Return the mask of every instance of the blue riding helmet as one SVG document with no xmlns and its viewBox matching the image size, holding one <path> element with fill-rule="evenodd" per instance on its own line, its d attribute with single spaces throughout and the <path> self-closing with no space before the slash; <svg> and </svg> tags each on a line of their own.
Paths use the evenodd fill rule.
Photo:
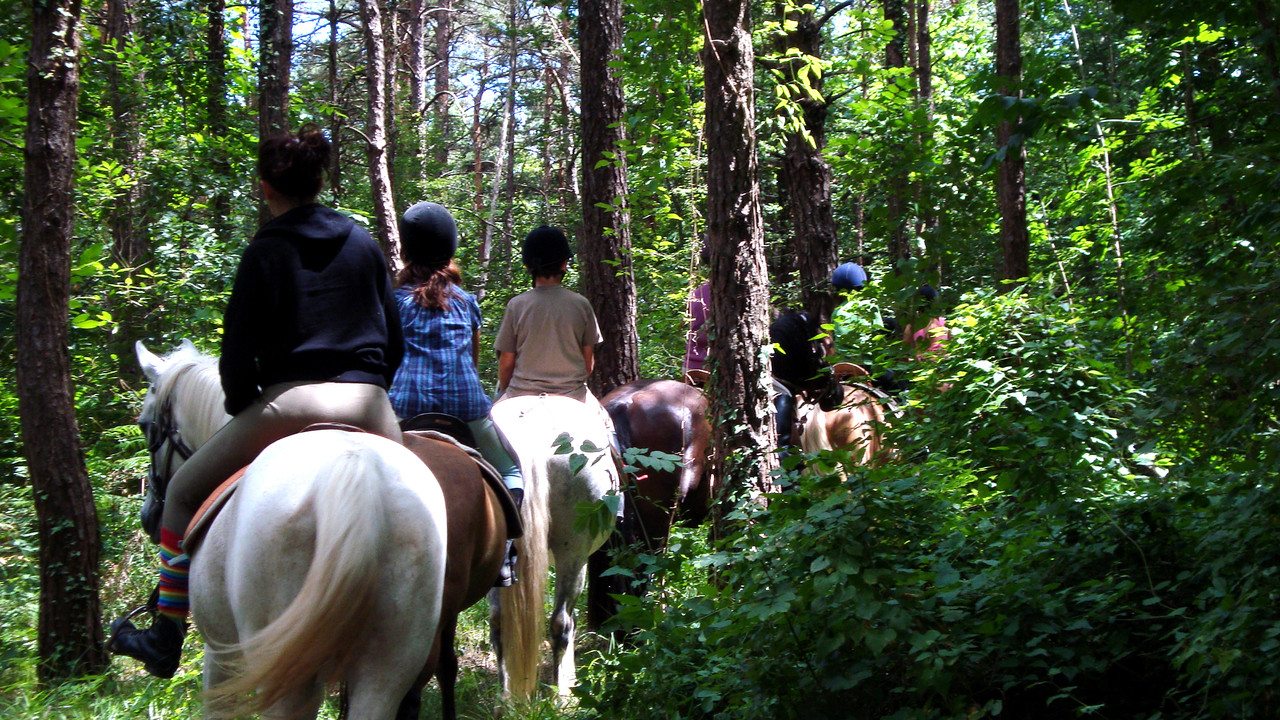
<svg viewBox="0 0 1280 720">
<path fill-rule="evenodd" d="M 832 274 L 831 281 L 834 286 L 841 290 L 859 290 L 863 288 L 868 279 L 865 271 L 860 265 L 850 262 L 838 266 Z"/>
</svg>

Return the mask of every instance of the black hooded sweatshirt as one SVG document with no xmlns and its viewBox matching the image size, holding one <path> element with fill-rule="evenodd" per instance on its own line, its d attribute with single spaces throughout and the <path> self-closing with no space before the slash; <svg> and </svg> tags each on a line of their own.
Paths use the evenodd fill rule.
<svg viewBox="0 0 1280 720">
<path fill-rule="evenodd" d="M 383 254 L 368 232 L 344 215 L 315 203 L 286 211 L 263 226 L 242 255 L 225 315 L 220 370 L 227 412 L 235 415 L 254 401 L 266 387 L 282 382 L 299 381 L 362 382 L 388 388 L 403 355 L 402 329 Z"/>
</svg>

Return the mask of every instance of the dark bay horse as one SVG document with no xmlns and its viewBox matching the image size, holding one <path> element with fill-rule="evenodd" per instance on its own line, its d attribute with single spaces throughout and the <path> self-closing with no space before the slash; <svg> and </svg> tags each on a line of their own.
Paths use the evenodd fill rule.
<svg viewBox="0 0 1280 720">
<path fill-rule="evenodd" d="M 639 542 L 649 553 L 659 550 L 665 542 L 673 522 L 701 523 L 709 512 L 714 489 L 709 470 L 711 435 L 707 400 L 701 391 L 684 383 L 670 380 L 642 380 L 619 387 L 604 397 L 601 402 L 613 421 L 621 447 L 663 452 L 681 458 L 682 466 L 671 469 L 643 468 L 627 488 L 626 515 L 609 547 L 593 554 L 589 565 L 588 624 L 596 629 L 617 611 L 610 594 L 637 593 L 641 590 L 620 576 L 600 577 L 610 564 L 608 550 L 618 545 Z"/>
</svg>

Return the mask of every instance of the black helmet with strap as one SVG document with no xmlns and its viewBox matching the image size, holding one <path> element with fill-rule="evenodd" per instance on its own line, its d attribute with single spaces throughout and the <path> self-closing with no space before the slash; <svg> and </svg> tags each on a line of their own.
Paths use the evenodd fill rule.
<svg viewBox="0 0 1280 720">
<path fill-rule="evenodd" d="M 407 261 L 425 265 L 440 265 L 449 261 L 455 254 L 458 244 L 457 228 L 454 219 L 447 209 L 433 202 L 420 202 L 406 210 L 399 222 L 399 226 L 403 256 Z"/>
<path fill-rule="evenodd" d="M 573 255 L 568 239 L 562 231 L 556 228 L 544 225 L 533 230 L 525 238 L 522 245 L 522 263 L 536 274 L 540 270 L 548 269 L 564 261 L 570 259 Z"/>
</svg>

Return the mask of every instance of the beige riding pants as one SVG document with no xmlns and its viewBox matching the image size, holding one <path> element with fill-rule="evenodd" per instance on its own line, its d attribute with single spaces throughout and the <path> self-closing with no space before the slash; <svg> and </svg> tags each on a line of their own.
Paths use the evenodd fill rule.
<svg viewBox="0 0 1280 720">
<path fill-rule="evenodd" d="M 273 385 L 204 444 L 175 472 L 168 485 L 161 527 L 181 537 L 203 502 L 229 476 L 250 463 L 271 443 L 317 422 L 340 422 L 401 442 L 401 436 L 396 417 L 384 388 L 366 383 L 320 382 L 295 382 Z"/>
</svg>

